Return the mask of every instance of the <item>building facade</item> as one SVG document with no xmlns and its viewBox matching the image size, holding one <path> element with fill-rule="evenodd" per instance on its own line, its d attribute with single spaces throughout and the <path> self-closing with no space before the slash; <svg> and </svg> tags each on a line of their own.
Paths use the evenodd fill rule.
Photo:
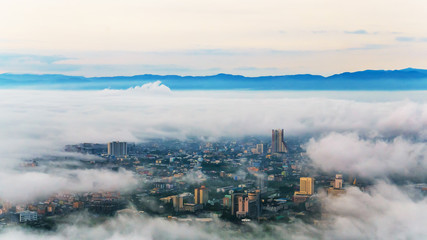
<svg viewBox="0 0 427 240">
<path fill-rule="evenodd" d="M 264 154 L 264 144 L 260 143 L 262 144 L 257 144 L 256 146 L 256 150 L 258 154 Z"/>
<path fill-rule="evenodd" d="M 335 189 L 339 189 L 343 188 L 343 178 L 342 174 L 336 174 L 336 175 L 333 186 Z"/>
<path fill-rule="evenodd" d="M 37 221 L 37 212 L 33 211 L 22 211 L 24 212 L 19 212 L 19 222 L 23 222 L 32 221 Z"/>
<path fill-rule="evenodd" d="M 254 191 L 256 192 L 251 192 L 247 194 L 233 194 L 232 197 L 232 209 L 231 214 L 234 215 L 238 218 L 257 218 L 260 216 L 261 212 L 261 198 L 260 191 Z"/>
<path fill-rule="evenodd" d="M 300 180 L 300 191 L 294 193 L 297 195 L 312 195 L 314 192 L 314 179 L 310 177 L 301 177 Z"/>
<path fill-rule="evenodd" d="M 336 174 L 334 181 L 332 181 L 331 186 L 332 187 L 328 188 L 328 195 L 334 196 L 338 196 L 346 193 L 346 191 L 343 187 L 343 178 L 342 174 Z"/>
<path fill-rule="evenodd" d="M 204 186 L 199 187 L 201 188 L 195 188 L 194 199 L 195 197 L 195 204 L 206 204 L 208 201 L 209 197 L 208 193 L 208 189 Z"/>
<path fill-rule="evenodd" d="M 284 141 L 284 130 L 282 129 L 273 129 L 272 132 L 272 153 L 286 153 L 287 151 L 287 147 Z"/>
<path fill-rule="evenodd" d="M 127 154 L 127 144 L 126 142 L 122 142 L 114 141 L 108 143 L 108 155 L 119 157 L 126 156 Z"/>
</svg>

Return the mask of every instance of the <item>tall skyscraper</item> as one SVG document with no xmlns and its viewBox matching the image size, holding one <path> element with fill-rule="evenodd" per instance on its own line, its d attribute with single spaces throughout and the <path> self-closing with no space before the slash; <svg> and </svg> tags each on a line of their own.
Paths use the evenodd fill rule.
<svg viewBox="0 0 427 240">
<path fill-rule="evenodd" d="M 297 195 L 312 195 L 314 192 L 314 179 L 310 177 L 301 177 L 300 180 L 300 191 L 294 193 Z"/>
<path fill-rule="evenodd" d="M 195 192 L 194 196 L 195 200 L 195 204 L 205 204 L 207 203 L 209 198 L 208 193 L 208 189 L 204 187 L 206 186 L 201 186 L 201 188 L 195 188 Z"/>
<path fill-rule="evenodd" d="M 127 154 L 127 144 L 126 142 L 122 142 L 114 141 L 108 143 L 108 155 L 116 156 L 117 157 L 126 156 Z"/>
<path fill-rule="evenodd" d="M 273 129 L 272 132 L 272 153 L 286 153 L 287 151 L 287 147 L 284 141 L 284 130 L 282 129 Z"/>
</svg>

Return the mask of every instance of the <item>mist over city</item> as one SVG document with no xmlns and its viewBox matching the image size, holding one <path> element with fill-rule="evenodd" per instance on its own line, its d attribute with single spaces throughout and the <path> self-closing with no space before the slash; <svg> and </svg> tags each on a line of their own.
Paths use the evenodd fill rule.
<svg viewBox="0 0 427 240">
<path fill-rule="evenodd" d="M 420 1 L 360 1 L 354 3 L 332 0 L 321 3 L 317 1 L 180 1 L 55 1 L 41 0 L 36 2 L 5 1 L 0 9 L 1 30 L 0 45 L 0 239 L 154 239 L 427 239 L 427 75 L 425 22 L 427 22 L 427 4 Z"/>
</svg>

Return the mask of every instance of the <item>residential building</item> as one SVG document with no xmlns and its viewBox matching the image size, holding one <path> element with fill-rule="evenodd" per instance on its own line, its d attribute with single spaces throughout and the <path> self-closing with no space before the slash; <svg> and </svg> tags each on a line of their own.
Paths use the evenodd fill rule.
<svg viewBox="0 0 427 240">
<path fill-rule="evenodd" d="M 206 204 L 209 198 L 208 189 L 204 186 L 199 187 L 201 188 L 195 188 L 194 199 L 195 204 Z"/>
<path fill-rule="evenodd" d="M 314 179 L 310 177 L 301 177 L 300 180 L 300 191 L 296 192 L 295 191 L 295 195 L 312 195 L 314 192 Z"/>
<path fill-rule="evenodd" d="M 108 143 L 108 155 L 119 157 L 122 157 L 127 155 L 127 144 L 126 142 L 122 142 L 114 141 Z"/>
<path fill-rule="evenodd" d="M 32 221 L 37 221 L 37 212 L 33 211 L 25 211 L 17 213 L 19 214 L 19 222 L 23 222 Z"/>
</svg>

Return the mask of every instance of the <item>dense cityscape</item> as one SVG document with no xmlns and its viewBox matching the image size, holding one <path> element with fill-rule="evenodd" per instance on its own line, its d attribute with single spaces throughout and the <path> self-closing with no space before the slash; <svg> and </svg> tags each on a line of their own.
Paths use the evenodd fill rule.
<svg viewBox="0 0 427 240">
<path fill-rule="evenodd" d="M 149 0 L 91 1 L 43 0 L 32 1 L 6 0 L 0 4 L 0 135 L 0 240 L 348 240 L 412 240 L 427 239 L 427 14 L 427 1 L 414 0 L 376 1 L 309 0 L 305 1 L 281 0 L 251 1 Z"/>
<path fill-rule="evenodd" d="M 197 222 L 211 222 L 215 217 L 234 224 L 243 224 L 247 222 L 292 222 L 298 219 L 310 224 L 320 224 L 325 217 L 321 210 L 321 203 L 317 196 L 321 193 L 336 198 L 346 193 L 346 186 L 354 185 L 362 189 L 369 188 L 370 182 L 350 175 L 325 173 L 321 174 L 311 168 L 302 144 L 306 139 L 286 138 L 283 129 L 272 130 L 272 138 L 248 137 L 237 140 L 224 138 L 216 141 L 158 139 L 139 144 L 115 141 L 106 144 L 86 143 L 65 146 L 65 152 L 78 153 L 94 157 L 84 160 L 56 157 L 27 161 L 20 166 L 24 169 L 40 167 L 50 162 L 77 161 L 78 165 L 64 166 L 92 169 L 107 169 L 113 171 L 129 170 L 138 176 L 139 182 L 135 189 L 130 191 L 68 192 L 59 192 L 47 199 L 40 199 L 35 202 L 20 204 L 1 201 L 0 220 L 3 227 L 20 224 L 39 229 L 54 230 L 57 223 L 70 214 L 87 211 L 93 217 L 101 219 L 119 214 L 130 214 L 156 216 L 174 221 Z M 419 189 L 425 193 L 427 189 L 422 185 Z"/>
</svg>

